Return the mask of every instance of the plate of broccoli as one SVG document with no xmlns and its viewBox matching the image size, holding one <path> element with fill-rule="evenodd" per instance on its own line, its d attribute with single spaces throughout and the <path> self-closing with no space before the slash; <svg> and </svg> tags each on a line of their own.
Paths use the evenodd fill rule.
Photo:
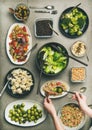
<svg viewBox="0 0 92 130">
<path fill-rule="evenodd" d="M 53 76 L 58 74 L 64 70 L 65 70 L 67 66 L 69 61 L 69 57 L 65 55 L 68 55 L 68 53 L 65 47 L 62 45 L 58 43 L 54 42 L 49 42 L 51 43 L 48 43 L 42 46 L 39 50 L 36 57 L 36 64 L 39 70 L 43 69 L 42 70 L 43 74 L 50 76 Z"/>
<path fill-rule="evenodd" d="M 61 33 L 65 36 L 69 38 L 76 38 L 82 35 L 87 29 L 89 24 L 89 20 L 88 16 L 84 10 L 80 8 L 76 7 L 78 8 L 72 9 L 74 7 L 69 7 L 71 8 L 66 8 L 68 9 L 64 10 L 59 19 L 59 28 Z"/>
</svg>

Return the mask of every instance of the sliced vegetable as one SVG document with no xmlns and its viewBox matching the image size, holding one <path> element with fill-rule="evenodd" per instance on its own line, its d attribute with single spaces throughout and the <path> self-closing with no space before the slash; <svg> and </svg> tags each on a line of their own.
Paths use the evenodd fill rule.
<svg viewBox="0 0 92 130">
<path fill-rule="evenodd" d="M 9 36 L 10 38 L 9 47 L 9 51 L 11 55 L 15 62 L 16 61 L 21 62 L 21 61 L 25 61 L 26 59 L 25 55 L 28 50 L 29 42 L 29 34 L 28 34 L 25 26 L 21 27 L 18 25 L 16 25 L 13 29 Z"/>
</svg>

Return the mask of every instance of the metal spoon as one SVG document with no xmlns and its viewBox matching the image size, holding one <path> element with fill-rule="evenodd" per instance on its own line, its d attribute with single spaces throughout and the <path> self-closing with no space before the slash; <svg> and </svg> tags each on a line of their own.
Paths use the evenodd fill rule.
<svg viewBox="0 0 92 130">
<path fill-rule="evenodd" d="M 68 13 L 69 13 L 82 4 L 80 3 L 78 4 L 71 9 Z"/>
<path fill-rule="evenodd" d="M 84 45 L 84 47 L 86 51 L 86 53 L 85 51 L 86 55 L 87 61 L 89 61 L 89 57 L 88 57 L 86 45 Z"/>
<path fill-rule="evenodd" d="M 87 88 L 85 87 L 81 87 L 80 89 L 80 93 L 84 93 L 85 92 Z M 71 91 L 63 90 L 62 88 L 63 92 L 72 93 L 70 94 L 75 94 L 75 92 Z"/>
<path fill-rule="evenodd" d="M 26 52 L 24 56 L 27 56 L 30 52 L 31 51 L 36 48 L 34 47 L 37 47 L 38 43 L 36 43 L 27 53 Z"/>
<path fill-rule="evenodd" d="M 39 91 L 41 81 L 43 68 L 44 63 L 43 58 L 45 52 L 43 50 L 40 54 L 40 72 L 38 85 L 37 92 L 38 95 Z"/>
<path fill-rule="evenodd" d="M 49 22 L 48 24 L 50 28 L 55 34 L 59 35 L 53 28 Z"/>
<path fill-rule="evenodd" d="M 73 57 L 68 54 L 66 54 L 64 53 L 65 56 L 70 58 L 86 66 L 87 66 L 89 65 Z M 58 46 L 56 46 L 52 44 L 51 43 L 51 47 L 53 47 L 53 49 L 54 49 L 60 53 L 61 53 L 60 48 L 59 50 Z M 62 51 L 63 53 L 63 50 Z"/>
<path fill-rule="evenodd" d="M 7 79 L 7 81 L 2 90 L 0 93 L 0 97 L 1 97 L 5 90 L 11 79 L 11 78 L 8 74 Z"/>
<path fill-rule="evenodd" d="M 81 89 L 80 87 L 80 93 L 84 93 L 85 92 L 87 88 L 86 87 L 82 87 Z"/>
<path fill-rule="evenodd" d="M 50 5 L 48 5 L 44 7 L 37 7 L 33 6 L 35 7 L 30 6 L 29 8 L 34 9 L 42 9 L 53 10 L 54 8 L 54 6 Z"/>
</svg>

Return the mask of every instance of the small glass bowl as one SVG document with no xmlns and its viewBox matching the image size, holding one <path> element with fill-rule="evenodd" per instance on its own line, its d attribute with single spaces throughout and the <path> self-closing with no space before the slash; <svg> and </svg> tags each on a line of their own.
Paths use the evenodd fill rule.
<svg viewBox="0 0 92 130">
<path fill-rule="evenodd" d="M 17 20 L 23 22 L 21 21 L 26 21 L 28 18 L 30 14 L 30 11 L 26 4 L 22 3 L 20 3 L 15 7 L 15 11 L 14 16 Z"/>
<path fill-rule="evenodd" d="M 71 81 L 77 83 L 85 82 L 86 76 L 86 71 L 85 67 L 72 67 L 71 70 Z"/>
<path fill-rule="evenodd" d="M 71 51 L 73 55 L 77 57 L 81 57 L 85 56 L 87 49 L 85 43 L 82 41 L 77 41 L 74 43 L 73 44 L 71 47 Z"/>
</svg>

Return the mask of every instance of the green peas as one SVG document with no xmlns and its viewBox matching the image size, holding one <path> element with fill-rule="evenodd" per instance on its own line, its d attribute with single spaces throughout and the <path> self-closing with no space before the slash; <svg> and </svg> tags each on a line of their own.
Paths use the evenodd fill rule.
<svg viewBox="0 0 92 130">
<path fill-rule="evenodd" d="M 33 106 L 26 110 L 24 109 L 25 105 L 23 102 L 22 104 L 18 104 L 13 106 L 13 108 L 9 110 L 9 115 L 8 115 L 12 122 L 13 121 L 20 123 L 18 124 L 23 124 L 27 122 L 32 122 L 37 123 L 38 120 L 40 120 L 38 119 L 42 117 L 42 111 L 40 108 L 39 110 L 36 104 L 33 105 Z"/>
</svg>

